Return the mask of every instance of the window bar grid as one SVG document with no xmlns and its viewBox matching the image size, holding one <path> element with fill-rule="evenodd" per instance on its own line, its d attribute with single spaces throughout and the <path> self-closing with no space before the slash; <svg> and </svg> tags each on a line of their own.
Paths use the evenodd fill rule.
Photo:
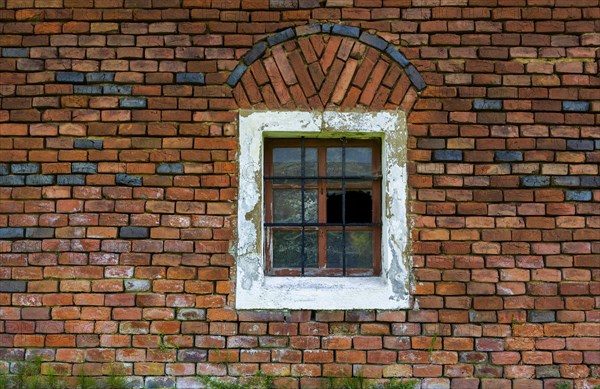
<svg viewBox="0 0 600 389">
<path fill-rule="evenodd" d="M 342 264 L 343 276 L 346 276 L 346 179 L 345 175 L 346 161 L 346 137 L 341 138 L 342 144 Z"/>
<path fill-rule="evenodd" d="M 305 150 L 304 137 L 301 137 L 301 201 L 301 219 L 302 223 L 301 236 L 301 275 L 304 276 L 305 272 L 306 257 L 305 240 L 305 183 Z"/>
</svg>

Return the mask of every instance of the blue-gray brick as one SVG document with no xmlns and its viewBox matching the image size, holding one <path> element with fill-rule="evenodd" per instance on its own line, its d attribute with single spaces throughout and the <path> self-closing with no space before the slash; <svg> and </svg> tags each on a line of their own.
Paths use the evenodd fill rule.
<svg viewBox="0 0 600 389">
<path fill-rule="evenodd" d="M 149 280 L 125 280 L 124 284 L 125 288 L 126 291 L 131 292 L 140 292 L 149 291 L 151 288 L 151 281 Z"/>
<path fill-rule="evenodd" d="M 183 362 L 203 362 L 207 360 L 207 356 L 208 352 L 207 350 L 197 349 L 183 349 L 178 351 L 178 356 L 177 360 Z"/>
<path fill-rule="evenodd" d="M 74 93 L 76 94 L 95 95 L 101 95 L 103 90 L 101 86 L 81 85 L 75 85 L 74 88 Z"/>
<path fill-rule="evenodd" d="M 43 186 L 54 185 L 55 181 L 55 176 L 51 175 L 29 175 L 27 176 L 26 177 L 26 185 L 31 186 Z"/>
<path fill-rule="evenodd" d="M 357 27 L 345 25 L 338 24 L 334 24 L 332 30 L 332 34 L 337 35 L 359 38 L 361 30 Z"/>
<path fill-rule="evenodd" d="M 157 167 L 156 172 L 160 174 L 179 174 L 183 173 L 183 164 L 179 163 L 162 163 Z"/>
<path fill-rule="evenodd" d="M 600 140 L 595 140 L 595 149 L 600 149 Z"/>
<path fill-rule="evenodd" d="M 147 227 L 121 227 L 119 231 L 119 237 L 122 238 L 148 238 L 149 236 L 149 228 Z"/>
<path fill-rule="evenodd" d="M 69 175 L 58 175 L 57 178 L 57 185 L 64 185 L 68 186 L 77 185 L 85 185 L 86 180 L 84 175 L 71 174 Z"/>
<path fill-rule="evenodd" d="M 56 75 L 56 81 L 62 83 L 83 83 L 84 81 L 84 73 L 78 72 L 71 72 L 65 71 L 67 72 L 57 72 Z"/>
<path fill-rule="evenodd" d="M 13 292 L 11 293 L 26 292 L 27 290 L 27 282 L 25 281 L 13 281 L 4 280 L 0 281 L 0 292 Z"/>
<path fill-rule="evenodd" d="M 131 86 L 121 85 L 104 85 L 102 88 L 102 93 L 106 95 L 131 95 L 132 91 L 132 87 Z"/>
<path fill-rule="evenodd" d="M 561 376 L 560 369 L 559 371 L 559 366 L 551 365 L 545 365 L 543 366 L 536 366 L 535 369 L 535 376 L 538 378 L 560 378 Z"/>
<path fill-rule="evenodd" d="M 572 112 L 586 112 L 590 110 L 590 103 L 585 101 L 563 101 L 562 103 L 562 107 L 563 111 Z"/>
<path fill-rule="evenodd" d="M 388 46 L 388 42 L 385 40 L 375 35 L 365 32 L 364 32 L 359 36 L 359 41 L 360 41 L 370 46 L 378 49 L 383 51 Z"/>
<path fill-rule="evenodd" d="M 523 161 L 523 153 L 519 151 L 498 151 L 496 152 L 495 153 L 495 160 L 498 161 L 510 162 L 515 161 Z"/>
<path fill-rule="evenodd" d="M 115 73 L 113 72 L 92 72 L 86 74 L 86 78 L 87 82 L 92 83 L 114 82 Z"/>
<path fill-rule="evenodd" d="M 31 228 L 27 228 L 25 233 L 25 237 L 28 238 L 38 239 L 43 238 L 50 238 L 54 237 L 54 228 L 46 227 L 33 227 Z"/>
<path fill-rule="evenodd" d="M 205 78 L 204 73 L 196 72 L 188 72 L 186 73 L 177 73 L 176 76 L 176 82 L 179 84 L 193 84 L 204 85 L 205 81 Z"/>
<path fill-rule="evenodd" d="M 231 73 L 226 81 L 227 84 L 232 88 L 236 86 L 245 72 L 247 68 L 247 66 L 243 64 L 239 63 L 234 69 Z"/>
<path fill-rule="evenodd" d="M 79 138 L 81 139 L 75 139 L 73 144 L 74 148 L 79 149 L 95 149 L 99 150 L 103 148 L 103 142 L 102 140 L 98 140 Z"/>
<path fill-rule="evenodd" d="M 266 42 L 262 41 L 256 44 L 251 50 L 247 52 L 243 59 L 244 63 L 249 66 L 250 65 L 255 61 L 263 56 L 266 51 L 267 47 Z"/>
<path fill-rule="evenodd" d="M 581 186 L 585 187 L 600 188 L 600 176 L 582 176 L 581 179 Z"/>
<path fill-rule="evenodd" d="M 72 173 L 94 174 L 97 173 L 98 169 L 97 163 L 85 162 L 73 162 L 71 166 L 71 169 Z"/>
<path fill-rule="evenodd" d="M 206 312 L 204 309 L 190 308 L 183 308 L 178 310 L 177 315 L 177 320 L 204 320 L 206 317 Z"/>
<path fill-rule="evenodd" d="M 295 37 L 295 33 L 294 29 L 290 27 L 286 29 L 275 34 L 271 35 L 267 37 L 267 40 L 270 46 L 274 46 L 276 45 L 292 39 Z"/>
<path fill-rule="evenodd" d="M 3 48 L 2 51 L 2 56 L 8 58 L 25 58 L 29 57 L 29 49 L 25 48 Z"/>
<path fill-rule="evenodd" d="M 19 360 L 23 360 L 24 359 L 25 351 L 24 349 L 16 348 L 1 348 L 0 351 L 0 360 L 13 361 Z"/>
<path fill-rule="evenodd" d="M 0 176 L 0 186 L 21 186 L 25 185 L 25 177 L 23 176 Z"/>
<path fill-rule="evenodd" d="M 556 318 L 556 313 L 553 311 L 528 311 L 527 314 L 527 321 L 531 323 L 544 323 L 555 322 Z"/>
<path fill-rule="evenodd" d="M 576 191 L 572 190 L 574 191 L 567 191 L 566 194 L 566 200 L 569 201 L 591 201 L 592 199 L 592 192 L 590 191 Z"/>
<path fill-rule="evenodd" d="M 145 98 L 120 98 L 119 102 L 119 106 L 122 108 L 146 108 L 147 106 L 147 99 Z"/>
<path fill-rule="evenodd" d="M 406 57 L 396 49 L 393 45 L 389 45 L 386 49 L 385 51 L 390 57 L 404 68 L 409 67 L 410 63 Z"/>
<path fill-rule="evenodd" d="M 15 163 L 11 165 L 11 170 L 12 174 L 36 174 L 40 172 L 40 168 L 39 164 L 35 163 Z"/>
<path fill-rule="evenodd" d="M 25 233 L 25 228 L 7 227 L 5 228 L 0 228 L 0 239 L 10 239 L 23 238 Z"/>
<path fill-rule="evenodd" d="M 580 177 L 578 176 L 554 176 L 556 177 L 552 177 L 552 184 L 556 186 L 579 186 L 580 184 Z"/>
<path fill-rule="evenodd" d="M 590 151 L 594 150 L 594 141 L 592 140 L 568 140 L 567 143 L 567 149 L 570 150 L 586 151 Z"/>
<path fill-rule="evenodd" d="M 8 164 L 2 164 L 4 163 L 0 164 L 0 175 L 8 175 L 10 172 L 10 168 Z"/>
<path fill-rule="evenodd" d="M 322 32 L 325 33 L 331 34 L 334 24 L 328 23 L 323 23 L 321 26 Z"/>
<path fill-rule="evenodd" d="M 298 0 L 270 0 L 269 4 L 269 8 L 274 9 L 294 9 L 298 8 Z"/>
<path fill-rule="evenodd" d="M 436 161 L 462 161 L 463 157 L 463 152 L 460 150 L 435 150 L 433 153 L 433 159 Z"/>
<path fill-rule="evenodd" d="M 427 86 L 424 79 L 423 78 L 414 65 L 410 64 L 405 70 L 405 72 L 408 76 L 410 80 L 413 85 L 418 91 L 422 91 Z"/>
<path fill-rule="evenodd" d="M 501 110 L 503 106 L 503 101 L 501 100 L 479 99 L 473 101 L 473 109 L 478 110 Z"/>
<path fill-rule="evenodd" d="M 145 379 L 145 389 L 158 389 L 171 388 L 175 388 L 176 384 L 175 378 L 167 377 L 149 377 Z"/>
<path fill-rule="evenodd" d="M 116 184 L 118 185 L 133 186 L 142 186 L 142 177 L 129 175 L 130 174 L 125 174 L 121 173 L 116 175 Z"/>
<path fill-rule="evenodd" d="M 520 182 L 521 180 L 521 186 L 526 187 L 544 187 L 549 186 L 550 182 L 550 177 L 546 176 L 528 176 L 526 177 L 521 177 Z"/>
</svg>

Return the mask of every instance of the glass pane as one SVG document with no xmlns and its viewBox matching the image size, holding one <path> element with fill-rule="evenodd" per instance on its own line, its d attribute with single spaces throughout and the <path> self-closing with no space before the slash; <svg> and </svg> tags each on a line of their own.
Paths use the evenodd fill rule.
<svg viewBox="0 0 600 389">
<path fill-rule="evenodd" d="M 286 148 L 273 148 L 273 176 L 301 176 L 301 147 L 292 148 L 288 147 Z M 309 177 L 313 177 L 317 175 L 317 148 L 305 148 L 305 176 Z"/>
<path fill-rule="evenodd" d="M 346 231 L 346 243 L 345 247 L 346 265 L 347 268 L 367 268 L 369 269 L 373 267 L 373 240 L 371 231 Z M 343 255 L 343 235 L 342 231 L 329 231 L 327 234 L 327 268 L 341 268 Z"/>
<path fill-rule="evenodd" d="M 372 191 L 366 190 L 347 190 L 346 193 L 345 206 L 346 204 L 345 223 L 372 223 Z M 343 223 L 342 212 L 342 206 L 343 200 L 342 191 L 327 191 L 327 223 Z"/>
<path fill-rule="evenodd" d="M 278 223 L 302 223 L 302 191 L 294 189 L 288 190 L 279 190 L 273 190 L 273 222 Z M 304 190 L 305 218 L 304 223 L 316 223 L 318 219 L 317 190 Z"/>
<path fill-rule="evenodd" d="M 302 239 L 302 230 L 273 230 L 272 235 L 273 268 L 297 268 L 301 267 Z M 304 243 L 306 258 L 305 267 L 317 267 L 317 231 L 304 231 Z"/>
<path fill-rule="evenodd" d="M 346 160 L 345 173 L 346 176 L 372 176 L 372 149 L 368 147 L 347 147 L 346 149 L 345 162 Z M 342 176 L 342 147 L 332 147 L 327 149 L 327 175 L 334 176 Z"/>
</svg>

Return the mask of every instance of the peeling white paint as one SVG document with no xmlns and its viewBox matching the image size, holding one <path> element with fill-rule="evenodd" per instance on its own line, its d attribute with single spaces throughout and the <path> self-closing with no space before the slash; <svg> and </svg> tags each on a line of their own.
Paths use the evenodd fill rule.
<svg viewBox="0 0 600 389">
<path fill-rule="evenodd" d="M 237 261 L 236 309 L 397 309 L 409 307 L 409 277 L 410 259 L 408 248 L 406 143 L 406 120 L 403 112 L 389 111 L 374 113 L 338 112 L 264 112 L 242 111 L 240 115 L 239 128 L 240 151 L 239 155 L 238 240 L 235 254 Z M 384 197 L 382 207 L 382 274 L 378 277 L 281 277 L 266 276 L 264 272 L 263 236 L 262 232 L 263 220 L 263 138 L 273 135 L 296 137 L 301 133 L 313 137 L 345 137 L 377 136 L 383 139 L 382 156 Z"/>
</svg>

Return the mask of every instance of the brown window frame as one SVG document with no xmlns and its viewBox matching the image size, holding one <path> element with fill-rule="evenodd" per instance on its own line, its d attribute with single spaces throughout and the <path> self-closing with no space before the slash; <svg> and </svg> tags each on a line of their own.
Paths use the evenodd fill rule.
<svg viewBox="0 0 600 389">
<path fill-rule="evenodd" d="M 264 202 L 265 218 L 263 227 L 265 235 L 266 274 L 274 276 L 379 276 L 381 272 L 381 233 L 382 229 L 381 200 L 382 193 L 381 156 L 381 138 L 356 139 L 344 138 L 266 138 L 264 144 L 265 153 L 264 158 Z M 349 225 L 344 222 L 333 225 L 327 223 L 327 191 L 331 189 L 341 189 L 344 193 L 348 182 L 352 183 L 352 178 L 340 178 L 342 188 L 327 183 L 335 176 L 327 176 L 327 147 L 370 147 L 372 151 L 372 170 L 370 178 L 361 178 L 362 182 L 371 179 L 370 185 L 352 184 L 351 189 L 370 190 L 372 194 L 372 214 L 371 223 L 360 223 Z M 288 230 L 317 231 L 318 239 L 317 262 L 318 268 L 274 268 L 272 254 L 272 234 L 273 230 Z M 372 231 L 373 243 L 373 264 L 372 268 L 349 268 L 345 266 L 345 254 L 341 268 L 327 268 L 327 231 Z M 307 222 L 297 226 L 273 226 L 273 189 L 316 189 L 318 201 L 318 221 L 317 225 L 306 226 Z M 299 178 L 301 186 L 274 184 L 273 169 L 273 151 L 275 147 L 317 148 L 317 177 L 309 177 Z M 308 179 L 317 181 L 316 185 L 303 183 Z"/>
</svg>

